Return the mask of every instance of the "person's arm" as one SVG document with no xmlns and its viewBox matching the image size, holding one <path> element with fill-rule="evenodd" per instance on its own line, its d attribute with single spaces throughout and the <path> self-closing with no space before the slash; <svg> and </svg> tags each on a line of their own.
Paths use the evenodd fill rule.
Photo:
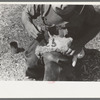
<svg viewBox="0 0 100 100">
<path fill-rule="evenodd" d="M 36 19 L 40 14 L 40 5 L 27 5 L 26 9 L 22 12 L 22 22 L 29 35 L 31 35 L 35 38 L 37 38 L 38 34 L 39 34 L 39 30 L 35 25 L 32 20 Z"/>
</svg>

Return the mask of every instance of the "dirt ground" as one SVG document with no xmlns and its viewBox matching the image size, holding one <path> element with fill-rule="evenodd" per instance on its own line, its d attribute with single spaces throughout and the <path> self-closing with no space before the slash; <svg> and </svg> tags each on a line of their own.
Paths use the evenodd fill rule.
<svg viewBox="0 0 100 100">
<path fill-rule="evenodd" d="M 10 45 L 8 44 L 12 41 L 16 41 L 18 42 L 18 46 L 21 47 L 26 48 L 28 44 L 30 41 L 30 39 L 28 35 L 24 30 L 21 20 L 21 15 L 25 5 L 0 5 L 0 48 L 1 46 L 0 51 L 0 80 L 8 81 L 9 80 L 21 80 L 19 81 L 24 80 L 29 80 L 25 75 L 26 68 L 27 68 L 23 54 L 24 53 L 14 54 L 14 56 L 11 52 Z"/>
<path fill-rule="evenodd" d="M 25 81 L 30 80 L 32 79 L 27 79 L 29 78 L 25 76 L 25 73 L 27 66 L 25 62 L 24 56 L 23 53 L 15 54 L 13 55 L 11 52 L 10 45 L 8 44 L 12 41 L 17 41 L 20 48 L 21 47 L 22 47 L 26 49 L 28 45 L 31 41 L 32 40 L 31 37 L 29 37 L 27 33 L 24 29 L 21 20 L 21 16 L 22 12 L 26 5 L 2 5 L 4 4 L 0 5 L 0 80 L 3 81 Z M 77 66 L 82 66 L 80 71 L 81 73 L 82 78 L 79 80 L 86 81 L 100 81 L 100 33 L 98 33 L 98 35 L 92 40 L 87 44 L 86 45 L 86 54 L 84 58 L 77 63 L 79 65 Z M 100 6 L 95 6 L 96 10 L 99 11 Z"/>
</svg>

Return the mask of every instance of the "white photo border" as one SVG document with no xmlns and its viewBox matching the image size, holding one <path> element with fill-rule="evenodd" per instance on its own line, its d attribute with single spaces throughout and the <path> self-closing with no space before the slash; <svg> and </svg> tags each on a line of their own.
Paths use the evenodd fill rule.
<svg viewBox="0 0 100 100">
<path fill-rule="evenodd" d="M 1 81 L 0 84 L 0 98 L 100 98 L 100 82 L 47 82 L 31 81 Z M 94 4 L 92 5 L 100 5 L 100 2 L 0 2 L 0 4 L 35 4 L 33 3 L 38 4 L 57 4 L 55 3 L 59 4 L 64 3 L 65 5 L 65 3 L 74 5 L 75 4 L 79 5 L 83 4 L 88 5 Z"/>
</svg>

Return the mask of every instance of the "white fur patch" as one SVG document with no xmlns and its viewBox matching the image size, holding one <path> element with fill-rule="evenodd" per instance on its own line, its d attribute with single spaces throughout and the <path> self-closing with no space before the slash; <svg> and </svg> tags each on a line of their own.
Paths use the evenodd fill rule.
<svg viewBox="0 0 100 100">
<path fill-rule="evenodd" d="M 36 51 L 35 49 L 35 53 L 39 58 L 39 55 L 42 55 L 44 53 L 54 51 L 60 52 L 64 54 L 68 49 L 70 46 L 73 40 L 71 37 L 68 38 L 56 36 L 55 35 L 49 38 L 49 43 L 45 46 L 37 46 Z"/>
</svg>

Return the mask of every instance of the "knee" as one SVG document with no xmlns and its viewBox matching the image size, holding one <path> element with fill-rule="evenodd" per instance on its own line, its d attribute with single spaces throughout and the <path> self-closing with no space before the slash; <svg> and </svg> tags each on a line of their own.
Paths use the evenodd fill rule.
<svg viewBox="0 0 100 100">
<path fill-rule="evenodd" d="M 44 58 L 50 61 L 54 60 L 53 59 L 53 55 L 50 53 L 45 53 L 43 56 Z"/>
<path fill-rule="evenodd" d="M 46 53 L 43 55 L 44 61 L 45 62 L 43 63 L 54 62 L 58 63 L 58 59 L 54 57 L 55 56 L 51 53 Z"/>
</svg>

